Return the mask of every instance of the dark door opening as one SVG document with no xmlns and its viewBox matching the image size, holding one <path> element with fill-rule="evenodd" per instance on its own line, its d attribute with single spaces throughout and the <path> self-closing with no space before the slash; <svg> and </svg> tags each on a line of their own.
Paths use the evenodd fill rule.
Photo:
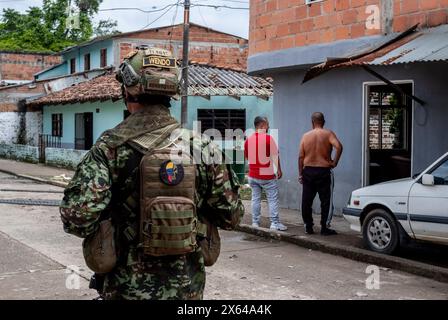
<svg viewBox="0 0 448 320">
<path fill-rule="evenodd" d="M 92 147 L 93 143 L 93 115 L 92 111 L 87 113 L 79 113 L 75 114 L 75 149 L 80 150 L 88 150 Z"/>
<path fill-rule="evenodd" d="M 391 180 L 410 177 L 411 175 L 412 133 L 412 101 L 409 97 L 386 85 L 376 85 L 368 87 L 368 133 L 369 185 Z M 401 89 L 408 94 L 412 94 L 412 84 L 400 84 Z"/>
</svg>

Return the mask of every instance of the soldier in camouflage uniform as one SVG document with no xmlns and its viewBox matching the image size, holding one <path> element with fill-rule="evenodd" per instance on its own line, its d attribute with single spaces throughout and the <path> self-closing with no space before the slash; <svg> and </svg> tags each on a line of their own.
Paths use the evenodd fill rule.
<svg viewBox="0 0 448 320">
<path fill-rule="evenodd" d="M 84 238 L 95 233 L 103 216 L 110 214 L 114 225 L 118 260 L 115 268 L 104 276 L 104 283 L 101 296 L 106 299 L 202 299 L 205 282 L 205 273 L 204 260 L 199 246 L 194 252 L 179 256 L 152 257 L 143 261 L 139 259 L 138 237 L 139 213 L 139 163 L 142 156 L 128 141 L 142 135 L 150 135 L 156 144 L 164 144 L 158 137 L 179 127 L 178 122 L 171 116 L 168 108 L 170 97 L 161 95 L 152 95 L 132 96 L 124 85 L 124 92 L 131 115 L 116 127 L 103 133 L 78 166 L 75 174 L 65 191 L 60 211 L 65 232 Z M 228 164 L 207 162 L 217 153 L 221 152 L 207 139 L 191 139 L 190 146 L 193 153 L 198 152 L 203 155 L 202 160 L 196 167 L 196 201 L 198 216 L 205 216 L 221 229 L 231 230 L 238 224 L 244 213 L 244 208 L 239 197 L 239 185 L 236 175 Z"/>
</svg>

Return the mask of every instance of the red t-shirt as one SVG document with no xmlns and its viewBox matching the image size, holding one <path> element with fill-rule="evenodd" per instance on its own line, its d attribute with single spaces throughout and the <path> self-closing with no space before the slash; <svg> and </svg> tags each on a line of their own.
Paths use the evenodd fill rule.
<svg viewBox="0 0 448 320">
<path fill-rule="evenodd" d="M 244 150 L 245 158 L 248 159 L 249 165 L 249 177 L 257 179 L 269 180 L 275 178 L 274 166 L 273 163 L 272 158 L 278 156 L 278 148 L 273 138 L 269 134 L 261 133 L 255 133 L 245 140 Z"/>
</svg>

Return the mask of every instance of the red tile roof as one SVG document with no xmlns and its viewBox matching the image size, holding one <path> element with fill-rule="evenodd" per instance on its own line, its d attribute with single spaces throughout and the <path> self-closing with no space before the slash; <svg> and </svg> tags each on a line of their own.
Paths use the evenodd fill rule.
<svg viewBox="0 0 448 320">
<path fill-rule="evenodd" d="M 189 95 L 192 96 L 257 96 L 265 98 L 272 96 L 273 92 L 273 88 L 272 79 L 267 79 L 251 76 L 244 72 L 237 70 L 206 65 L 192 64 L 189 68 Z M 28 106 L 36 106 L 65 104 L 69 104 L 109 100 L 116 101 L 122 98 L 121 84 L 115 79 L 115 73 L 109 71 L 108 73 L 97 77 L 91 80 L 76 84 L 63 90 L 48 94 L 48 95 L 29 102 Z"/>
<path fill-rule="evenodd" d="M 91 80 L 76 84 L 63 90 L 52 93 L 33 101 L 29 101 L 28 105 L 33 106 L 51 105 L 60 104 L 68 104 L 109 100 L 116 101 L 120 99 L 122 95 L 120 83 L 115 78 L 115 73 L 109 73 L 96 77 Z"/>
</svg>

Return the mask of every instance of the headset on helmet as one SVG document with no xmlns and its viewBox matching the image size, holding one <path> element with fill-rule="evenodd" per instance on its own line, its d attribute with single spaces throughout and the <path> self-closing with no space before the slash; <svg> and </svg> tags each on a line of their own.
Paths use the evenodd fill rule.
<svg viewBox="0 0 448 320">
<path fill-rule="evenodd" d="M 125 57 L 117 72 L 116 78 L 123 85 L 130 95 L 136 97 L 143 94 L 173 96 L 179 94 L 180 90 L 180 75 L 177 61 L 169 50 L 159 48 L 143 46 L 139 46 L 136 51 L 134 51 Z"/>
</svg>

